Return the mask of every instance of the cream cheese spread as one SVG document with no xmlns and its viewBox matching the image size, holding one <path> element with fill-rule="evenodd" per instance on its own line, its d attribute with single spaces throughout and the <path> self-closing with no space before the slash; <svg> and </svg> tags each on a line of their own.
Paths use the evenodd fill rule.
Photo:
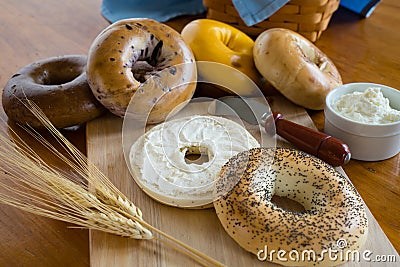
<svg viewBox="0 0 400 267">
<path fill-rule="evenodd" d="M 385 98 L 379 87 L 371 87 L 363 92 L 355 92 L 343 95 L 332 105 L 335 110 L 343 116 L 354 121 L 363 123 L 380 124 L 385 124 L 395 122 L 400 120 L 400 111 L 390 107 L 389 103 L 389 99 Z"/>
<path fill-rule="evenodd" d="M 223 165 L 233 156 L 248 149 L 260 146 L 257 140 L 242 126 L 231 120 L 215 116 L 199 116 L 195 115 L 170 121 L 157 125 L 139 138 L 132 146 L 130 152 L 130 159 L 131 167 L 135 179 L 146 193 L 160 201 L 174 206 L 201 205 L 212 202 L 213 186 L 214 182 Z M 184 158 L 188 154 L 203 154 L 209 159 L 201 163 L 189 162 Z"/>
</svg>

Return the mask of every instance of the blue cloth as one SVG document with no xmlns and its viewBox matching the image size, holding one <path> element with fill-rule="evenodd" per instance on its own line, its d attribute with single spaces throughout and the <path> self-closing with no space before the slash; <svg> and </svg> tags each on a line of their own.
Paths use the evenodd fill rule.
<svg viewBox="0 0 400 267">
<path fill-rule="evenodd" d="M 232 0 L 234 5 L 242 19 L 246 24 L 247 26 L 251 26 L 266 19 L 272 15 L 287 3 L 290 1 L 288 0 Z M 355 12 L 360 14 L 365 17 L 369 17 L 377 5 L 381 0 L 341 0 L 340 5 Z"/>
<path fill-rule="evenodd" d="M 377 5 L 378 3 L 379 5 L 380 0 L 341 0 L 340 5 L 352 11 L 360 14 L 365 17 L 369 17 L 372 13 Z"/>
<path fill-rule="evenodd" d="M 247 26 L 252 26 L 257 23 L 262 21 L 269 17 L 286 4 L 290 0 L 232 0 L 232 2 L 238 12 L 240 16 Z"/>
<path fill-rule="evenodd" d="M 102 0 L 101 13 L 109 22 L 114 22 L 121 19 L 132 18 L 150 18 L 161 22 L 166 21 L 174 17 L 181 15 L 192 15 L 199 14 L 205 11 L 202 0 Z"/>
<path fill-rule="evenodd" d="M 111 22 L 127 18 L 151 18 L 161 22 L 166 21 L 174 17 L 181 15 L 192 15 L 199 14 L 205 11 L 202 0 L 103 0 L 101 10 L 102 15 Z M 268 18 L 284 5 L 290 0 L 231 0 L 241 17 L 247 26 L 251 26 Z M 341 0 L 341 6 L 349 9 L 366 17 L 370 15 L 380 0 Z"/>
</svg>

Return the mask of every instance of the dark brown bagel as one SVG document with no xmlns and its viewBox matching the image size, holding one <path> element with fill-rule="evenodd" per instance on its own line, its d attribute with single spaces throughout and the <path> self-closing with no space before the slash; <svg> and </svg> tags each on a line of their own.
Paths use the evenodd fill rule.
<svg viewBox="0 0 400 267">
<path fill-rule="evenodd" d="M 82 55 L 69 55 L 44 59 L 27 65 L 18 70 L 10 79 L 7 83 L 3 91 L 2 100 L 3 107 L 8 117 L 14 121 L 23 124 L 28 124 L 33 127 L 37 128 L 44 127 L 29 110 L 24 105 L 20 100 L 27 99 L 36 103 L 42 110 L 53 124 L 58 128 L 64 128 L 84 123 L 97 117 L 105 112 L 105 108 L 95 99 L 87 82 L 85 70 L 86 70 L 87 57 Z"/>
</svg>

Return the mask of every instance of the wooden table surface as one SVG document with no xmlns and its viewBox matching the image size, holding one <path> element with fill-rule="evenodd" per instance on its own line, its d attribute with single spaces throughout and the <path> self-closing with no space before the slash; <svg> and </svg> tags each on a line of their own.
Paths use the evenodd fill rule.
<svg viewBox="0 0 400 267">
<path fill-rule="evenodd" d="M 0 88 L 3 88 L 7 81 L 16 70 L 31 62 L 52 56 L 71 54 L 86 54 L 93 39 L 108 23 L 100 14 L 101 0 L 74 0 L 66 1 L 44 0 L 1 0 L 0 5 Z M 400 89 L 400 32 L 397 27 L 400 23 L 400 2 L 396 0 L 383 0 L 369 19 L 363 19 L 348 10 L 341 9 L 335 13 L 328 28 L 316 44 L 334 61 L 342 75 L 344 83 L 357 82 L 371 82 L 383 84 Z M 89 266 L 88 230 L 68 228 L 68 224 L 32 215 L 0 204 L 0 266 Z M 400 252 L 400 155 L 387 160 L 376 162 L 365 162 L 352 160 L 344 169 L 395 248 Z M 76 146 L 85 152 L 85 132 L 82 128 L 76 131 L 64 132 Z M 324 117 L 323 112 L 309 112 L 318 129 L 323 129 Z M 180 18 L 167 22 L 178 30 L 191 18 Z M 2 111 L 2 117 L 7 118 Z"/>
</svg>

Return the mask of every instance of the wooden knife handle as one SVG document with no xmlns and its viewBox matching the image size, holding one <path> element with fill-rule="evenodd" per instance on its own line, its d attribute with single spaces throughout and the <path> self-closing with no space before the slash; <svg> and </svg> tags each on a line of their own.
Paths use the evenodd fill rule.
<svg viewBox="0 0 400 267">
<path fill-rule="evenodd" d="M 326 134 L 301 125 L 295 123 L 284 119 L 282 114 L 274 111 L 273 116 L 275 124 L 276 133 L 297 147 L 297 148 L 315 156 L 334 166 L 341 166 L 349 162 L 351 154 L 348 146 L 340 140 Z"/>
</svg>

